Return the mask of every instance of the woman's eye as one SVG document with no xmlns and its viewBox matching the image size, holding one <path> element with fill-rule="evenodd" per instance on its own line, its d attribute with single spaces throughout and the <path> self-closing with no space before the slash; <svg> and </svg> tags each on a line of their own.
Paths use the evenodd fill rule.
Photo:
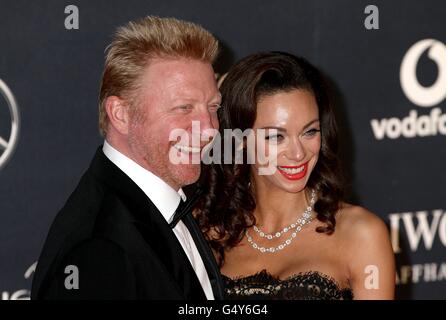
<svg viewBox="0 0 446 320">
<path fill-rule="evenodd" d="M 280 135 L 272 135 L 265 137 L 266 140 L 275 142 L 277 141 L 281 141 L 283 138 L 283 136 L 279 134 Z"/>
<path fill-rule="evenodd" d="M 319 131 L 320 133 L 320 129 L 316 129 L 314 128 L 312 129 L 311 129 L 305 132 L 305 135 L 309 136 L 313 136 L 317 134 Z"/>
</svg>

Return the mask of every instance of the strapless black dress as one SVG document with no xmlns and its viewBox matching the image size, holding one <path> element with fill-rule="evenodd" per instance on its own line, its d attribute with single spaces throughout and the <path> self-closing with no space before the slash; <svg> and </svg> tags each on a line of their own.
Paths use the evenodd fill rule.
<svg viewBox="0 0 446 320">
<path fill-rule="evenodd" d="M 353 293 L 350 288 L 341 288 L 335 280 L 331 277 L 316 271 L 311 271 L 297 274 L 284 279 L 279 279 L 273 276 L 265 270 L 262 271 L 254 275 L 240 278 L 232 279 L 223 275 L 222 276 L 225 283 L 225 291 L 226 299 L 231 300 L 261 300 L 265 299 L 270 300 L 353 300 Z"/>
</svg>

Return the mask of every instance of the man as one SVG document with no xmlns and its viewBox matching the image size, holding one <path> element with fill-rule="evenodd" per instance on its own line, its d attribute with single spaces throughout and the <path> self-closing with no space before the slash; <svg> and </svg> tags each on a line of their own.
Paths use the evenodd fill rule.
<svg viewBox="0 0 446 320">
<path fill-rule="evenodd" d="M 200 175 L 200 165 L 186 161 L 199 154 L 209 141 L 209 137 L 200 140 L 199 146 L 192 146 L 190 140 L 170 141 L 171 130 L 182 129 L 192 137 L 192 121 L 199 121 L 201 133 L 218 128 L 217 110 L 221 101 L 212 67 L 218 51 L 218 42 L 211 34 L 198 25 L 170 18 L 161 18 L 152 16 L 128 24 L 118 29 L 113 41 L 108 49 L 101 86 L 99 112 L 101 133 L 106 137 L 103 147 L 99 148 L 89 168 L 53 223 L 37 266 L 32 289 L 32 299 L 221 299 L 223 295 L 222 282 L 214 258 L 190 212 L 194 195 L 187 203 L 182 187 L 195 182 Z M 184 161 L 178 164 L 173 163 L 172 156 Z"/>
</svg>

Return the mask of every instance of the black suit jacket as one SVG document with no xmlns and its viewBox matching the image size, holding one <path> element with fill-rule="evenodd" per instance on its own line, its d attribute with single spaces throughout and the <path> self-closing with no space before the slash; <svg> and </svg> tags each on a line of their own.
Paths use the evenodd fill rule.
<svg viewBox="0 0 446 320">
<path fill-rule="evenodd" d="M 89 168 L 82 178 L 79 184 L 53 222 L 38 263 L 32 286 L 31 299 L 188 299 L 192 300 L 207 299 L 194 271 L 186 255 L 171 228 L 156 207 L 136 184 L 104 155 L 101 147 L 97 152 Z M 214 258 L 191 214 L 183 219 L 193 237 L 207 270 L 216 299 L 223 299 L 223 284 Z M 73 270 L 65 269 L 71 265 L 77 266 L 79 289 L 67 289 L 64 282 L 75 283 L 70 280 L 70 276 L 74 276 Z"/>
</svg>

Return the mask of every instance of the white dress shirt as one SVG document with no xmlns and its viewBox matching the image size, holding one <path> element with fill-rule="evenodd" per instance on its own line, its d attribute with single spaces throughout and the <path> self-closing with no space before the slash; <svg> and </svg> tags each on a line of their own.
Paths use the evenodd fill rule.
<svg viewBox="0 0 446 320">
<path fill-rule="evenodd" d="M 103 151 L 105 156 L 127 175 L 142 190 L 158 209 L 168 224 L 172 221 L 175 212 L 180 202 L 186 200 L 186 196 L 181 188 L 177 192 L 161 179 L 132 160 L 114 148 L 104 140 Z M 214 296 L 208 275 L 204 264 L 193 239 L 189 231 L 183 222 L 179 220 L 173 231 L 186 254 L 199 280 L 208 300 L 214 300 Z"/>
</svg>

